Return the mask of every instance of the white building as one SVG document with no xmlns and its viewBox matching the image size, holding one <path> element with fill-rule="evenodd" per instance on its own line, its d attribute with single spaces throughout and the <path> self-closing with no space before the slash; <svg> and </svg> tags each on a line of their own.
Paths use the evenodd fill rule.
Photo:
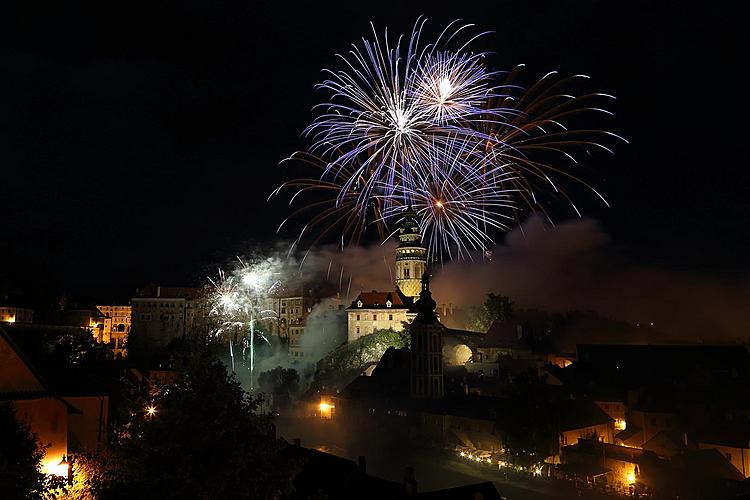
<svg viewBox="0 0 750 500">
<path fill-rule="evenodd" d="M 422 288 L 422 276 L 427 270 L 427 252 L 421 241 L 421 236 L 415 213 L 410 206 L 404 213 L 398 231 L 400 243 L 396 250 L 395 269 L 395 290 L 384 292 L 373 291 L 360 293 L 347 309 L 347 334 L 349 342 L 382 329 L 402 330 L 404 323 L 410 323 L 416 315 L 415 305 Z"/>
<path fill-rule="evenodd" d="M 348 327 L 347 338 L 349 342 L 373 333 L 377 330 L 388 329 L 399 331 L 403 330 L 403 323 L 411 321 L 414 316 L 409 305 L 405 303 L 406 297 L 397 292 L 378 292 L 374 290 L 370 292 L 361 292 L 347 309 L 347 320 Z"/>
</svg>

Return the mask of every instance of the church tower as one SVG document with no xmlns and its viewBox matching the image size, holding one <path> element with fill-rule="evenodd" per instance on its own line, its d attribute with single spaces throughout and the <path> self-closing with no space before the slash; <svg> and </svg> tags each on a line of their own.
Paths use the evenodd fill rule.
<svg viewBox="0 0 750 500">
<path fill-rule="evenodd" d="M 438 320 L 435 310 L 436 303 L 432 297 L 429 287 L 429 276 L 424 272 L 421 281 L 420 299 L 416 303 L 417 315 L 409 327 L 411 340 L 410 355 L 410 393 L 412 397 L 436 399 L 442 398 L 444 394 L 443 375 L 443 359 L 442 355 L 444 327 Z"/>
<path fill-rule="evenodd" d="M 426 259 L 427 251 L 421 242 L 421 234 L 414 210 L 408 207 L 398 228 L 399 245 L 396 251 L 395 274 L 395 284 L 402 293 L 415 301 L 419 300 L 421 286 L 420 279 L 426 271 Z"/>
</svg>

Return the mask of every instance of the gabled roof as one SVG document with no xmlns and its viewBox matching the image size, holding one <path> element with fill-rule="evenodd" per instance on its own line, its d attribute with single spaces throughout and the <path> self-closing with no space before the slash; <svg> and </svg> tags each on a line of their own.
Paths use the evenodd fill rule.
<svg viewBox="0 0 750 500">
<path fill-rule="evenodd" d="M 370 292 L 361 292 L 347 309 L 408 309 L 409 307 L 398 292 L 394 291 L 384 292 L 380 292 L 373 290 Z M 390 301 L 391 305 L 390 307 L 386 306 L 388 301 Z M 362 306 L 357 305 L 361 300 Z"/>
<path fill-rule="evenodd" d="M 10 380 L 17 381 L 25 375 L 29 383 L 26 390 L 15 388 L 12 390 L 6 390 L 0 385 L 0 400 L 12 401 L 45 398 L 53 398 L 62 402 L 68 410 L 68 413 L 82 413 L 81 411 L 52 392 L 43 377 L 4 329 L 0 326 L 0 342 L 8 346 L 15 357 L 16 363 L 11 365 L 12 360 L 6 359 L 1 360 L 5 369 L 15 369 L 19 372 Z"/>
<path fill-rule="evenodd" d="M 480 498 L 483 500 L 500 500 L 502 497 L 492 482 L 484 482 L 424 493 L 421 493 L 416 497 L 421 500 L 473 500 Z"/>
<path fill-rule="evenodd" d="M 630 440 L 638 436 L 642 431 L 640 427 L 630 424 L 625 429 L 615 434 L 615 439 L 627 444 Z"/>
<path fill-rule="evenodd" d="M 593 401 L 585 399 L 575 399 L 563 401 L 560 410 L 560 418 L 559 427 L 561 431 L 567 431 L 585 428 L 614 422 L 614 420 L 597 405 Z"/>
<path fill-rule="evenodd" d="M 689 451 L 676 456 L 672 460 L 672 464 L 675 469 L 679 470 L 688 477 L 698 477 L 729 480 L 732 481 L 742 481 L 744 478 L 741 472 L 730 463 L 722 453 L 715 449 L 703 449 L 705 450 Z"/>
<path fill-rule="evenodd" d="M 10 370 L 15 370 L 14 376 L 6 378 L 6 382 L 12 382 L 18 385 L 11 390 L 7 387 L 0 386 L 0 393 L 49 393 L 49 388 L 40 372 L 37 370 L 11 337 L 1 326 L 0 329 L 0 343 L 4 343 L 10 348 L 11 354 L 10 359 L 0 359 L 5 369 Z"/>
<path fill-rule="evenodd" d="M 280 452 L 282 456 L 301 461 L 301 469 L 296 475 L 294 479 L 295 492 L 291 495 L 291 499 L 324 498 L 335 500 L 347 500 L 352 498 L 371 499 L 395 499 L 400 498 L 403 490 L 402 484 L 370 475 L 353 461 L 320 451 L 301 447 L 296 445 L 290 445 Z"/>
<path fill-rule="evenodd" d="M 686 450 L 687 448 L 683 440 L 684 436 L 675 431 L 669 430 L 662 430 L 656 434 L 649 440 L 643 444 L 642 449 L 652 451 L 661 456 L 672 456 L 677 454 Z"/>
</svg>

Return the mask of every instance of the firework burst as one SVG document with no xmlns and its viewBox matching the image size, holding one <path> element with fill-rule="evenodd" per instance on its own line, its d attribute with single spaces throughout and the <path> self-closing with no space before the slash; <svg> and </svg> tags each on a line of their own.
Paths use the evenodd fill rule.
<svg viewBox="0 0 750 500">
<path fill-rule="evenodd" d="M 576 95 L 570 91 L 574 82 L 586 77 L 559 78 L 553 71 L 527 89 L 517 83 L 522 66 L 506 73 L 487 70 L 488 53 L 469 50 L 482 32 L 459 44 L 472 27 L 455 22 L 448 25 L 433 43 L 421 44 L 425 18 L 419 18 L 409 38 L 399 37 L 392 44 L 387 32 L 381 38 L 373 27 L 373 39 L 352 46 L 347 56 L 339 55 L 342 69 L 324 71 L 329 76 L 317 87 L 327 93 L 329 100 L 315 108 L 320 112 L 304 133 L 313 140 L 309 153 L 297 153 L 290 158 L 315 167 L 316 175 L 287 182 L 274 191 L 293 190 L 290 205 L 306 193 L 318 193 L 318 198 L 294 212 L 293 216 L 312 213 L 300 234 L 315 233 L 315 243 L 333 231 L 340 232 L 342 246 L 359 242 L 368 227 L 375 226 L 381 240 L 392 234 L 389 230 L 407 206 L 413 206 L 420 217 L 431 259 L 471 257 L 470 250 L 483 250 L 492 245 L 495 235 L 507 229 L 522 209 L 544 209 L 541 200 L 550 194 L 563 196 L 580 213 L 563 186 L 569 181 L 583 185 L 605 199 L 576 172 L 578 154 L 590 155 L 595 150 L 612 151 L 606 143 L 623 139 L 609 132 L 579 126 L 591 114 L 610 114 L 600 102 L 613 99 L 611 95 L 596 93 Z"/>
<path fill-rule="evenodd" d="M 238 257 L 239 266 L 231 275 L 219 269 L 217 279 L 208 278 L 214 290 L 211 295 L 209 315 L 218 321 L 213 335 L 228 342 L 232 372 L 236 371 L 234 345 L 240 345 L 242 358 L 249 360 L 250 382 L 252 388 L 255 366 L 255 341 L 269 342 L 262 329 L 263 322 L 278 317 L 276 311 L 264 307 L 265 300 L 276 282 L 272 283 L 273 271 L 273 263 L 266 261 L 251 266 Z"/>
</svg>

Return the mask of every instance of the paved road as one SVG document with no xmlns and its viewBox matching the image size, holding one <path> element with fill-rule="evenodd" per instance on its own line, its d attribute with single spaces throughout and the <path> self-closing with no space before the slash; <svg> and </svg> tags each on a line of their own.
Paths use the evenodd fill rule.
<svg viewBox="0 0 750 500">
<path fill-rule="evenodd" d="M 360 455 L 366 455 L 368 473 L 394 481 L 402 482 L 406 466 L 414 467 L 420 491 L 428 491 L 453 487 L 484 481 L 492 481 L 502 495 L 512 500 L 579 499 L 597 500 L 602 499 L 612 500 L 612 496 L 605 496 L 588 491 L 579 493 L 569 483 L 535 478 L 519 477 L 510 474 L 504 477 L 501 472 L 491 467 L 480 465 L 450 454 L 423 450 L 406 450 L 402 453 L 390 453 L 386 455 L 375 448 L 368 450 L 350 450 L 333 422 L 323 422 L 318 419 L 296 419 L 282 416 L 277 421 L 277 427 L 281 436 L 288 439 L 301 438 L 303 446 L 311 448 L 321 448 L 331 453 L 354 460 Z"/>
</svg>

